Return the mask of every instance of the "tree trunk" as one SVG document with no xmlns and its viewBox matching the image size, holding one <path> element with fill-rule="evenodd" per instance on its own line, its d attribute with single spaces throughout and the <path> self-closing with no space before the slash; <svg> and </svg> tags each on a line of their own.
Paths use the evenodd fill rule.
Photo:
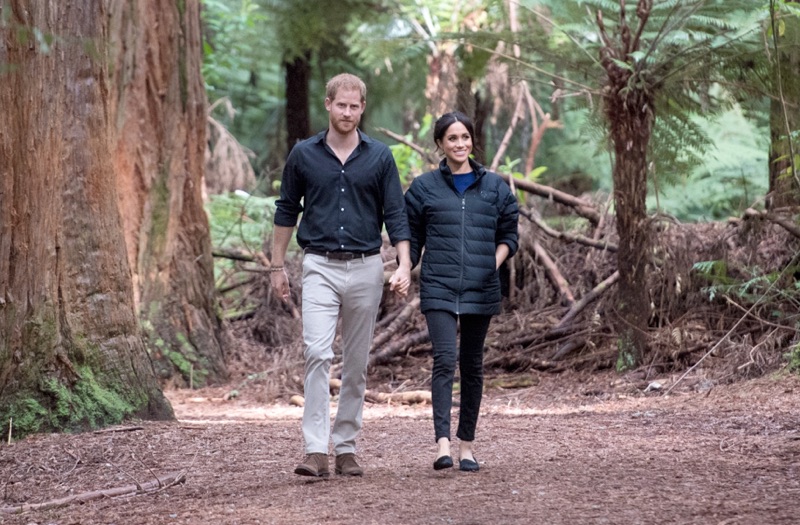
<svg viewBox="0 0 800 525">
<path fill-rule="evenodd" d="M 307 52 L 304 56 L 297 57 L 290 61 L 285 62 L 286 111 L 287 127 L 287 154 L 297 142 L 308 138 L 310 134 L 309 85 L 311 75 L 310 62 L 310 53 Z"/>
<path fill-rule="evenodd" d="M 17 437 L 33 432 L 85 428 L 117 423 L 130 415 L 150 419 L 173 419 L 171 407 L 161 392 L 138 327 L 109 146 L 110 136 L 107 3 L 99 0 L 16 0 L 0 4 L 0 65 L 4 70 L 0 86 L 0 323 L 0 422 Z"/>
<path fill-rule="evenodd" d="M 489 119 L 491 108 L 491 102 L 489 97 L 482 98 L 480 90 L 475 92 L 476 109 L 475 111 L 474 126 L 475 130 L 474 145 L 473 151 L 476 159 L 482 164 L 486 164 L 487 160 L 485 155 L 487 150 L 486 129 L 486 124 Z"/>
<path fill-rule="evenodd" d="M 214 308 L 214 281 L 209 226 L 202 199 L 204 156 L 206 145 L 206 98 L 200 70 L 201 54 L 199 0 L 112 0 L 110 8 L 114 71 L 110 84 L 111 97 L 110 110 L 116 131 L 112 145 L 112 157 L 125 233 L 128 260 L 131 266 L 136 302 L 148 349 L 154 361 L 159 378 L 183 385 L 190 383 L 200 386 L 225 380 L 227 375 L 223 357 L 224 333 Z"/>
<path fill-rule="evenodd" d="M 655 87 L 649 83 L 644 71 L 632 62 L 632 54 L 639 50 L 640 37 L 648 20 L 653 3 L 646 0 L 638 0 L 636 11 L 639 27 L 632 28 L 627 24 L 625 0 L 619 0 L 619 23 L 614 29 L 617 39 L 612 38 L 606 30 L 601 11 L 595 13 L 604 45 L 601 49 L 601 62 L 608 78 L 603 89 L 604 109 L 614 150 L 613 180 L 617 230 L 619 238 L 618 260 L 619 284 L 617 292 L 616 330 L 619 337 L 617 370 L 625 370 L 639 365 L 646 349 L 650 306 L 646 278 L 646 266 L 649 260 L 651 238 L 646 212 L 647 178 L 647 155 L 653 128 Z M 628 63 L 624 66 L 619 65 L 620 59 Z"/>
<path fill-rule="evenodd" d="M 445 113 L 453 110 L 456 104 L 458 80 L 458 67 L 455 55 L 456 46 L 452 44 L 439 44 L 436 53 L 428 57 L 429 70 L 427 75 L 425 95 L 428 102 L 427 111 L 436 119 Z"/>
<path fill-rule="evenodd" d="M 482 99 L 479 91 L 473 91 L 473 79 L 464 75 L 458 79 L 455 109 L 467 115 L 473 122 L 474 126 L 473 149 L 473 153 L 477 161 L 482 164 L 486 163 L 485 153 L 486 149 L 485 124 L 492 105 Z"/>
<path fill-rule="evenodd" d="M 795 157 L 794 167 L 798 170 L 798 142 L 797 138 L 791 139 L 789 133 L 800 131 L 800 79 L 797 74 L 800 70 L 800 16 L 784 14 L 781 19 L 784 30 L 776 35 L 778 49 L 773 58 L 773 95 L 771 99 L 770 116 L 771 144 L 769 158 L 769 197 L 766 202 L 769 209 L 800 205 L 800 174 L 793 173 L 791 155 Z M 790 140 L 794 140 L 794 147 L 790 147 Z"/>
<path fill-rule="evenodd" d="M 644 91 L 628 87 L 627 75 L 617 75 L 606 90 L 605 109 L 615 153 L 613 176 L 617 231 L 619 236 L 618 269 L 620 275 L 617 299 L 618 314 L 617 331 L 620 337 L 618 369 L 629 369 L 639 364 L 646 347 L 649 304 L 646 282 L 646 267 L 651 241 L 646 212 L 647 174 L 647 152 L 652 130 L 653 116 L 653 99 Z"/>
</svg>

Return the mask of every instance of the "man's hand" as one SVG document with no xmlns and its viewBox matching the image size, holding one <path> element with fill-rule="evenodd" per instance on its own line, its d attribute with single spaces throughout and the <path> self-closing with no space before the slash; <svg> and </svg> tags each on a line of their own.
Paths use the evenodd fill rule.
<svg viewBox="0 0 800 525">
<path fill-rule="evenodd" d="M 289 300 L 289 284 L 287 274 L 282 268 L 280 271 L 274 271 L 270 273 L 270 283 L 277 296 L 286 304 Z"/>
<path fill-rule="evenodd" d="M 288 276 L 283 268 L 286 251 L 295 228 L 275 225 L 273 226 L 272 263 L 273 270 L 270 273 L 270 283 L 277 296 L 285 303 L 289 303 L 289 287 Z"/>
</svg>

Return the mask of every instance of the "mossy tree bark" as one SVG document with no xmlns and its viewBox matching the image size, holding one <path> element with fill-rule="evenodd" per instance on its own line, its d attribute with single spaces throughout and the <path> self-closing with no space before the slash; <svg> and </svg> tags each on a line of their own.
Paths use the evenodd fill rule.
<svg viewBox="0 0 800 525">
<path fill-rule="evenodd" d="M 793 173 L 793 169 L 800 169 L 800 151 L 798 151 L 800 127 L 800 16 L 788 13 L 784 10 L 775 14 L 774 35 L 777 48 L 773 57 L 773 84 L 770 113 L 771 144 L 769 158 L 769 198 L 766 203 L 770 209 L 800 205 L 800 174 Z M 798 5 L 798 2 L 787 0 L 787 3 Z"/>
<path fill-rule="evenodd" d="M 114 126 L 112 157 L 124 227 L 128 261 L 132 270 L 135 298 L 147 345 L 161 380 L 182 386 L 192 383 L 197 386 L 224 381 L 227 376 L 223 353 L 226 337 L 214 307 L 213 263 L 208 219 L 203 207 L 202 182 L 206 141 L 206 99 L 201 72 L 200 0 L 112 0 L 110 6 L 113 72 L 110 84 L 110 109 Z"/>
<path fill-rule="evenodd" d="M 12 418 L 15 437 L 38 431 L 81 429 L 116 423 L 130 416 L 152 419 L 173 419 L 172 409 L 160 389 L 138 327 L 111 160 L 106 2 L 98 0 L 16 0 L 0 3 L 0 196 L 0 421 L 5 429 Z"/>
</svg>

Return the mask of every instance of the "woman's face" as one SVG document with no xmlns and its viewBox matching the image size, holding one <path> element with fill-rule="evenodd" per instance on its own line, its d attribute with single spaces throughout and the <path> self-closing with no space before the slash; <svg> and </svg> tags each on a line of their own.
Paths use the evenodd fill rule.
<svg viewBox="0 0 800 525">
<path fill-rule="evenodd" d="M 472 138 L 464 124 L 460 122 L 456 121 L 448 127 L 438 145 L 443 151 L 450 166 L 460 166 L 467 162 L 472 149 Z"/>
</svg>

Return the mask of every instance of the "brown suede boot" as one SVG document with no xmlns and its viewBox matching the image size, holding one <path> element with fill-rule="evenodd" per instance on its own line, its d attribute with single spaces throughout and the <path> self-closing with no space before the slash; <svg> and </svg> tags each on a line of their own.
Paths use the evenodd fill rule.
<svg viewBox="0 0 800 525">
<path fill-rule="evenodd" d="M 362 476 L 364 471 L 357 462 L 353 453 L 345 453 L 336 456 L 335 463 L 335 470 L 336 474 L 351 476 Z"/>
<path fill-rule="evenodd" d="M 295 468 L 294 473 L 300 475 L 304 476 L 321 477 L 325 478 L 329 477 L 329 463 L 327 454 L 319 453 L 313 453 L 307 455 L 304 461 Z"/>
</svg>

